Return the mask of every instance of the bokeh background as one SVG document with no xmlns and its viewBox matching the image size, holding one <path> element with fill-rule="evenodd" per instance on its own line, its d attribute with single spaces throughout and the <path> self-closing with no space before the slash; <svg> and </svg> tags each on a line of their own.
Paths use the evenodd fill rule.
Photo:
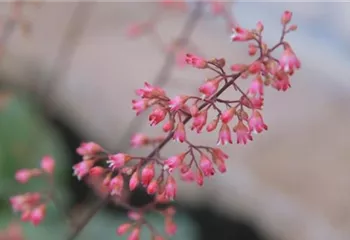
<svg viewBox="0 0 350 240">
<path fill-rule="evenodd" d="M 34 181 L 25 186 L 18 185 L 13 178 L 16 168 L 37 166 L 42 155 L 51 154 L 57 159 L 56 180 L 63 206 L 79 217 L 88 211 L 97 198 L 87 187 L 71 178 L 71 166 L 80 159 L 73 153 L 80 141 L 96 141 L 109 150 L 145 154 L 149 151 L 131 150 L 128 145 L 130 134 L 140 131 L 153 135 L 160 133 L 160 129 L 149 128 L 144 115 L 136 122 L 130 103 L 134 97 L 134 89 L 141 87 L 145 81 L 162 85 L 171 96 L 181 93 L 196 94 L 199 85 L 209 74 L 191 68 L 178 66 L 174 60 L 166 74 L 159 74 L 167 57 L 166 47 L 180 36 L 193 7 L 193 2 L 188 2 L 189 11 L 161 9 L 161 16 L 157 21 L 157 34 L 148 34 L 136 39 L 130 39 L 126 32 L 130 25 L 159 15 L 159 2 L 49 2 L 36 5 L 23 5 L 21 20 L 12 25 L 5 20 L 12 14 L 13 6 L 8 2 L 0 3 L 1 20 L 0 44 L 4 47 L 0 59 L 0 229 L 4 229 L 17 218 L 11 213 L 8 202 L 9 196 L 26 191 L 46 187 L 42 181 Z M 194 239 L 285 240 L 350 240 L 350 140 L 349 77 L 350 71 L 349 24 L 350 2 L 290 2 L 239 1 L 232 3 L 226 2 L 227 10 L 242 27 L 253 28 L 259 19 L 265 23 L 265 41 L 271 45 L 278 40 L 280 32 L 280 16 L 285 9 L 293 11 L 298 30 L 287 37 L 302 62 L 302 69 L 293 77 L 291 89 L 285 93 L 267 90 L 265 116 L 269 131 L 255 138 L 254 142 L 244 147 L 233 145 L 224 148 L 231 156 L 227 174 L 217 176 L 200 188 L 194 185 L 180 184 L 177 215 L 178 233 L 173 239 Z M 230 43 L 230 33 L 223 18 L 211 15 L 210 8 L 206 7 L 192 34 L 187 36 L 190 42 L 186 50 L 208 57 L 226 57 L 228 63 L 247 62 L 253 60 L 247 56 L 247 44 Z M 124 213 L 110 206 L 97 214 L 77 239 L 115 239 L 115 228 L 126 219 Z M 62 210 L 58 210 L 52 206 L 43 225 L 35 228 L 27 224 L 22 224 L 27 239 L 65 239 L 68 229 L 63 220 Z M 204 134 L 198 141 L 204 144 L 215 144 L 216 136 Z M 163 229 L 163 219 L 152 213 L 149 217 L 158 229 Z M 180 148 L 176 143 L 164 149 L 164 154 L 175 154 Z M 136 201 L 144 199 L 142 195 L 133 196 Z M 148 233 L 144 231 L 142 239 L 149 239 Z"/>
</svg>

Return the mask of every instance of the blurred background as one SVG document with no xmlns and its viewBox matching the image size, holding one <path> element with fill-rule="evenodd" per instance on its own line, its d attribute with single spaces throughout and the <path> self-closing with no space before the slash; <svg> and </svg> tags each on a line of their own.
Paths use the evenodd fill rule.
<svg viewBox="0 0 350 240">
<path fill-rule="evenodd" d="M 226 12 L 223 16 L 214 14 L 210 4 L 202 5 L 202 13 L 193 19 L 194 1 L 189 1 L 172 8 L 166 7 L 157 2 L 47 2 L 22 4 L 10 2 L 0 2 L 0 229 L 5 230 L 16 218 L 9 209 L 8 198 L 12 195 L 46 187 L 42 181 L 33 181 L 24 186 L 16 183 L 13 176 L 17 169 L 37 167 L 42 156 L 50 153 L 57 160 L 56 185 L 65 210 L 78 217 L 86 213 L 96 201 L 99 189 L 94 181 L 89 185 L 77 181 L 72 175 L 71 166 L 80 160 L 74 151 L 82 141 L 96 141 L 110 151 L 147 154 L 149 150 L 129 150 L 129 139 L 132 134 L 141 131 L 154 137 L 161 132 L 159 128 L 149 128 L 146 114 L 137 118 L 131 108 L 131 100 L 135 98 L 134 90 L 141 87 L 145 81 L 164 87 L 171 97 L 179 93 L 196 94 L 200 83 L 211 75 L 182 65 L 181 53 L 192 52 L 208 58 L 225 57 L 228 63 L 248 63 L 254 59 L 247 56 L 247 43 L 230 43 L 230 31 L 227 20 L 235 22 L 246 28 L 254 28 L 257 21 L 262 20 L 265 26 L 265 41 L 271 45 L 278 41 L 281 29 L 280 16 L 284 10 L 293 11 L 293 21 L 299 28 L 287 38 L 302 63 L 302 69 L 292 78 L 292 88 L 285 93 L 267 90 L 264 115 L 270 130 L 254 139 L 248 146 L 228 146 L 224 149 L 230 156 L 227 173 L 217 176 L 200 188 L 195 185 L 179 183 L 176 220 L 178 232 L 174 239 L 300 240 L 350 240 L 350 153 L 348 137 L 350 133 L 350 85 L 348 77 L 350 73 L 349 23 L 350 3 L 332 2 L 225 2 Z M 115 236 L 116 227 L 127 220 L 123 210 L 111 204 L 93 218 L 77 239 L 127 239 Z M 26 239 L 66 239 L 68 228 L 63 220 L 62 210 L 51 206 L 43 226 L 36 227 L 21 223 Z M 155 28 L 135 38 L 135 23 L 155 22 Z M 129 198 L 134 205 L 144 204 L 149 198 L 139 190 Z M 151 213 L 148 218 L 160 230 L 164 228 L 162 218 Z M 164 149 L 164 156 L 179 152 L 180 145 L 172 143 Z M 214 146 L 217 137 L 205 134 L 197 141 Z M 169 51 L 169 46 L 180 41 L 175 52 Z M 144 231 L 141 239 L 149 239 L 149 233 Z"/>
</svg>

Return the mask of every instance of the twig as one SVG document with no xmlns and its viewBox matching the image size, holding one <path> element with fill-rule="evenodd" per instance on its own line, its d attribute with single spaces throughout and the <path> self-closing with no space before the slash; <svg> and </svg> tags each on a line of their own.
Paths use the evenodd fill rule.
<svg viewBox="0 0 350 240">
<path fill-rule="evenodd" d="M 109 197 L 110 196 L 106 197 L 97 202 L 92 208 L 90 208 L 86 216 L 79 222 L 74 226 L 74 230 L 72 231 L 71 232 L 66 239 L 67 240 L 72 240 L 76 237 L 78 236 L 78 235 L 89 222 L 96 213 L 108 203 L 110 199 Z"/>
<path fill-rule="evenodd" d="M 84 32 L 85 27 L 88 21 L 90 15 L 93 2 L 79 2 L 76 6 L 72 16 L 70 20 L 67 25 L 67 29 L 63 37 L 61 44 L 58 49 L 58 54 L 54 62 L 52 72 L 48 75 L 53 79 L 48 79 L 48 81 L 41 91 L 42 92 L 41 97 L 42 101 L 48 105 L 49 105 L 49 101 L 53 91 L 55 90 L 59 81 L 66 72 L 70 69 L 71 65 L 71 61 L 79 42 L 79 38 L 81 37 Z M 50 109 L 47 105 L 48 111 Z"/>
<path fill-rule="evenodd" d="M 190 41 L 190 37 L 194 31 L 200 18 L 202 14 L 202 3 L 198 2 L 196 7 L 190 15 L 186 21 L 183 28 L 178 37 L 175 41 L 178 47 L 183 47 L 187 45 Z M 176 60 L 174 52 L 170 51 L 165 58 L 164 63 L 156 77 L 153 85 L 161 87 L 170 79 L 170 76 L 175 64 L 175 60 Z M 116 149 L 126 151 L 130 149 L 129 142 L 125 139 L 129 139 L 131 135 L 139 129 L 142 124 L 141 123 L 145 120 L 144 117 L 139 116 L 132 119 L 127 129 L 120 139 Z"/>
<path fill-rule="evenodd" d="M 16 21 L 15 17 L 11 14 L 5 21 L 2 27 L 2 31 L 0 37 L 0 62 L 1 64 L 2 55 L 4 54 L 1 54 L 5 51 L 5 47 L 7 43 L 7 42 L 16 28 L 17 21 Z M 17 5 L 18 4 L 22 4 L 22 1 L 18 1 Z M 4 4 L 3 2 L 2 4 Z M 11 4 L 10 2 L 9 4 Z M 12 4 L 14 4 L 13 2 Z"/>
</svg>

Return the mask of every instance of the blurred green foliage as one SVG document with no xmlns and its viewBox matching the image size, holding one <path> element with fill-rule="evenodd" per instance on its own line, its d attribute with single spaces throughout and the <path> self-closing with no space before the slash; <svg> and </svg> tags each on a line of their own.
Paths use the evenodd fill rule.
<svg viewBox="0 0 350 240">
<path fill-rule="evenodd" d="M 53 129 L 42 115 L 36 104 L 28 95 L 21 93 L 15 93 L 0 110 L 0 229 L 6 228 L 10 221 L 15 220 L 17 216 L 12 213 L 8 200 L 10 196 L 23 193 L 23 192 L 44 190 L 48 187 L 46 182 L 39 178 L 31 180 L 28 184 L 22 185 L 17 183 L 14 179 L 15 171 L 21 168 L 32 168 L 39 167 L 40 159 L 45 155 L 51 155 L 56 159 L 55 187 L 59 193 L 60 200 L 69 199 L 67 191 L 68 178 L 67 173 L 71 174 L 71 167 L 67 158 L 65 146 L 58 132 Z M 47 216 L 43 224 L 37 227 L 24 223 L 22 224 L 27 239 L 63 239 L 67 232 L 67 227 L 61 213 L 52 205 L 50 205 L 47 212 Z M 78 239 L 116 239 L 115 233 L 116 227 L 127 220 L 124 214 L 117 216 L 102 211 L 96 215 L 79 236 Z M 175 217 L 178 225 L 178 234 L 172 239 L 193 239 L 193 226 L 185 215 L 179 214 Z M 150 214 L 148 217 L 150 221 L 157 229 L 161 230 L 165 227 L 163 223 L 164 219 L 156 214 Z M 142 231 L 142 239 L 149 239 L 150 233 L 146 229 Z M 126 239 L 126 236 L 122 238 L 118 237 L 118 239 Z"/>
</svg>

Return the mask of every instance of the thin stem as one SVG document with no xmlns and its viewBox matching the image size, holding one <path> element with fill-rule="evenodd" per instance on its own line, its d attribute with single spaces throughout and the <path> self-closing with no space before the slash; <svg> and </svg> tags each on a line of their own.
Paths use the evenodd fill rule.
<svg viewBox="0 0 350 240">
<path fill-rule="evenodd" d="M 1 62 L 1 57 L 4 55 L 2 54 L 5 50 L 5 47 L 9 39 L 15 30 L 16 28 L 17 22 L 14 16 L 10 15 L 3 24 L 2 28 L 2 32 L 0 36 L 0 64 Z M 16 4 L 22 4 L 19 6 L 22 7 L 22 5 L 23 4 L 21 0 Z M 14 4 L 15 4 L 17 3 L 11 3 Z M 13 11 L 15 11 L 14 9 Z"/>
<path fill-rule="evenodd" d="M 104 206 L 109 202 L 110 198 L 109 196 L 105 198 L 104 198 L 100 201 L 97 202 L 95 206 L 93 206 L 87 214 L 83 219 L 83 220 L 76 225 L 75 226 L 74 230 L 70 233 L 66 239 L 68 240 L 72 240 L 76 237 L 78 236 L 78 235 L 89 222 L 96 213 Z"/>
<path fill-rule="evenodd" d="M 92 9 L 93 3 L 89 2 L 79 2 L 76 6 L 73 14 L 69 22 L 61 43 L 58 50 L 58 54 L 54 61 L 53 69 L 51 74 L 50 74 L 53 78 L 48 81 L 41 91 L 41 98 L 45 104 L 46 108 L 50 111 L 49 102 L 52 92 L 56 90 L 57 86 L 60 82 L 59 80 L 64 78 L 62 76 L 68 72 L 71 66 L 72 58 L 76 52 L 77 48 L 79 45 L 79 40 L 82 36 L 87 25 Z"/>
</svg>

